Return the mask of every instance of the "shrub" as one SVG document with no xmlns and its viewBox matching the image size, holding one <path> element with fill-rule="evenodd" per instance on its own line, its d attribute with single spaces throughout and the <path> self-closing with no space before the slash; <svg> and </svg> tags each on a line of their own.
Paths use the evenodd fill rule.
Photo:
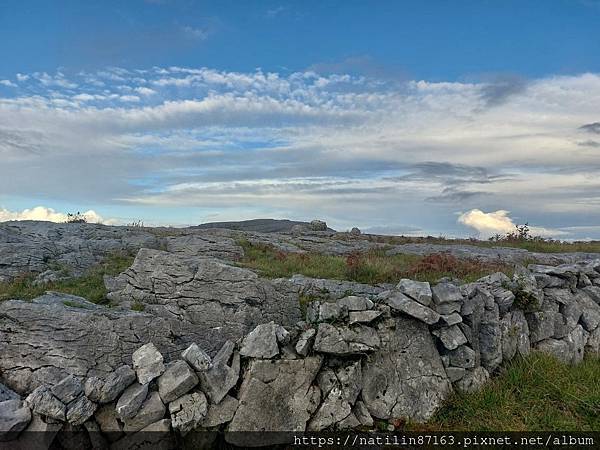
<svg viewBox="0 0 600 450">
<path fill-rule="evenodd" d="M 82 214 L 78 211 L 77 213 L 68 213 L 66 223 L 87 223 L 87 218 Z"/>
</svg>

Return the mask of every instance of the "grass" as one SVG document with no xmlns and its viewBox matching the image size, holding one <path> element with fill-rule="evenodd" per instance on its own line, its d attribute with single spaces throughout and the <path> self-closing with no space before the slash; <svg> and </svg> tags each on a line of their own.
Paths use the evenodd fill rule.
<svg viewBox="0 0 600 450">
<path fill-rule="evenodd" d="M 423 243 L 449 245 L 470 245 L 489 248 L 494 247 L 508 247 L 525 249 L 529 251 L 543 253 L 568 253 L 577 252 L 600 253 L 600 241 L 575 241 L 571 242 L 555 240 L 534 239 L 512 239 L 488 241 L 476 239 L 450 239 L 442 236 L 438 237 L 431 236 L 423 237 L 393 236 L 386 236 L 365 234 L 360 237 L 369 241 L 393 245 L 398 245 L 414 243 Z M 356 237 L 348 235 L 347 239 L 357 239 Z"/>
<path fill-rule="evenodd" d="M 35 278 L 35 274 L 29 274 L 23 275 L 8 283 L 0 283 L 0 301 L 10 299 L 17 299 L 30 300 L 44 294 L 47 291 L 55 291 L 82 297 L 94 303 L 103 304 L 107 303 L 106 295 L 107 293 L 103 279 L 104 275 L 108 275 L 113 276 L 117 275 L 129 267 L 133 261 L 133 256 L 119 253 L 115 253 L 107 256 L 101 263 L 87 271 L 83 276 L 36 286 L 33 282 Z"/>
<path fill-rule="evenodd" d="M 246 241 L 239 241 L 240 245 L 244 248 L 244 257 L 237 263 L 241 266 L 255 270 L 262 276 L 270 278 L 289 277 L 296 274 L 317 278 L 324 278 L 355 281 L 368 284 L 387 283 L 396 283 L 402 278 L 411 278 L 416 280 L 434 282 L 443 277 L 454 277 L 469 282 L 498 271 L 505 272 L 512 277 L 512 267 L 498 263 L 489 263 L 472 260 L 456 258 L 448 254 L 437 254 L 422 256 L 401 254 L 387 256 L 384 251 L 379 250 L 345 256 L 335 256 L 312 253 L 285 253 L 266 245 L 254 245 Z"/>
<path fill-rule="evenodd" d="M 492 378 L 480 391 L 469 394 L 454 393 L 447 401 L 444 407 L 425 424 L 405 424 L 406 428 L 416 431 L 551 431 L 559 430 L 582 431 L 600 430 L 600 358 L 587 358 L 579 366 L 568 366 L 547 355 L 539 353 L 533 353 L 525 358 L 517 358 L 498 375 Z"/>
</svg>

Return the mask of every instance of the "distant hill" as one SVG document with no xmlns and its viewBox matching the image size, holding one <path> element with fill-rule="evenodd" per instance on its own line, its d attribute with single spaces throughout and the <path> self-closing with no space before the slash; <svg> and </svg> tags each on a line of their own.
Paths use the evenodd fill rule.
<svg viewBox="0 0 600 450">
<path fill-rule="evenodd" d="M 296 225 L 309 225 L 309 222 L 295 221 L 284 219 L 253 219 L 251 220 L 223 222 L 213 222 L 201 224 L 190 228 L 198 228 L 202 229 L 211 228 L 221 228 L 241 231 L 258 232 L 267 233 L 286 232 L 290 231 Z"/>
</svg>

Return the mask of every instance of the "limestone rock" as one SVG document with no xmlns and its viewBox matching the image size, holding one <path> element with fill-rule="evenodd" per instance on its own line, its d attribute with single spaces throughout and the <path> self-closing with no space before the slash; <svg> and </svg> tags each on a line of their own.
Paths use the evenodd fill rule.
<svg viewBox="0 0 600 450">
<path fill-rule="evenodd" d="M 446 349 L 451 350 L 455 350 L 458 346 L 468 343 L 466 338 L 458 326 L 454 325 L 455 326 L 441 328 L 432 332 L 432 334 L 439 338 L 442 343 Z"/>
<path fill-rule="evenodd" d="M 458 390 L 469 393 L 475 392 L 479 390 L 489 379 L 489 374 L 487 370 L 483 367 L 478 367 L 472 370 L 467 371 L 466 375 L 455 384 Z"/>
<path fill-rule="evenodd" d="M 208 410 L 203 420 L 201 421 L 200 426 L 207 428 L 215 427 L 224 423 L 231 421 L 238 407 L 239 401 L 232 396 L 226 395 L 219 404 L 216 405 L 212 404 L 208 406 Z"/>
<path fill-rule="evenodd" d="M 138 431 L 157 421 L 162 419 L 165 415 L 166 409 L 158 392 L 151 392 L 148 396 L 135 416 L 126 420 L 125 421 L 124 431 L 127 432 Z"/>
<path fill-rule="evenodd" d="M 530 351 L 529 328 L 523 312 L 519 310 L 514 310 L 508 314 L 501 320 L 500 325 L 502 336 L 502 353 L 504 361 L 509 361 L 517 354 L 524 356 L 528 355 Z"/>
<path fill-rule="evenodd" d="M 362 311 L 369 310 L 373 308 L 374 304 L 370 299 L 353 295 L 351 296 L 344 297 L 336 301 L 336 304 L 348 311 Z"/>
<path fill-rule="evenodd" d="M 450 381 L 453 383 L 461 379 L 466 375 L 467 371 L 466 369 L 457 367 L 446 367 L 446 373 Z"/>
<path fill-rule="evenodd" d="M 426 306 L 430 305 L 432 301 L 432 291 L 429 282 L 421 282 L 408 279 L 402 279 L 396 287 L 399 291 L 416 301 Z"/>
<path fill-rule="evenodd" d="M 586 332 L 581 325 L 577 325 L 567 336 L 565 339 L 569 347 L 569 352 L 571 357 L 569 362 L 574 365 L 578 364 L 582 362 L 584 357 L 584 351 L 587 340 Z"/>
<path fill-rule="evenodd" d="M 463 298 L 459 288 L 455 285 L 447 282 L 442 282 L 444 283 L 439 283 L 431 288 L 433 301 L 438 305 L 445 303 L 449 303 L 462 302 Z"/>
<path fill-rule="evenodd" d="M 476 365 L 476 355 L 473 349 L 465 345 L 461 345 L 456 349 L 449 352 L 449 361 L 452 366 L 466 369 L 470 368 L 474 368 Z"/>
<path fill-rule="evenodd" d="M 7 400 L 11 400 L 20 399 L 20 397 L 18 394 L 7 387 L 0 383 L 0 402 L 6 401 Z"/>
<path fill-rule="evenodd" d="M 306 330 L 301 334 L 295 347 L 297 353 L 302 356 L 306 356 L 311 349 L 312 343 L 316 334 L 316 330 L 314 328 L 310 328 Z"/>
<path fill-rule="evenodd" d="M 69 375 L 62 380 L 51 388 L 52 393 L 61 401 L 66 404 L 76 399 L 79 395 L 83 393 L 83 387 L 80 381 L 76 377 Z"/>
<path fill-rule="evenodd" d="M 535 344 L 535 348 L 539 351 L 553 356 L 557 359 L 567 364 L 571 363 L 572 359 L 572 356 L 570 352 L 569 345 L 566 341 L 562 340 L 558 340 L 550 338 L 541 341 Z"/>
<path fill-rule="evenodd" d="M 374 310 L 369 310 L 365 311 L 353 311 L 349 312 L 349 317 L 348 321 L 350 325 L 357 323 L 369 323 L 376 319 L 382 315 L 382 311 Z"/>
<path fill-rule="evenodd" d="M 97 408 L 96 404 L 88 399 L 85 395 L 81 395 L 77 400 L 75 400 L 67 405 L 66 419 L 71 425 L 76 426 L 82 425 L 85 422 L 92 417 Z"/>
<path fill-rule="evenodd" d="M 321 322 L 326 321 L 330 321 L 341 320 L 348 316 L 348 309 L 344 306 L 337 303 L 328 302 L 324 302 L 319 304 L 319 309 L 318 320 Z"/>
<path fill-rule="evenodd" d="M 182 360 L 177 360 L 168 365 L 165 371 L 158 379 L 158 390 L 161 398 L 164 402 L 169 403 L 175 400 L 188 392 L 199 383 L 198 377 L 186 362 Z"/>
<path fill-rule="evenodd" d="M 0 442 L 16 439 L 19 433 L 27 427 L 31 419 L 31 412 L 28 406 L 24 404 L 24 402 L 19 399 L 11 399 L 0 402 Z"/>
<path fill-rule="evenodd" d="M 277 330 L 278 326 L 273 322 L 259 325 L 243 339 L 240 351 L 240 355 L 247 357 L 270 359 L 279 354 L 279 349 L 277 341 Z"/>
<path fill-rule="evenodd" d="M 379 332 L 383 346 L 363 362 L 363 383 L 362 398 L 372 416 L 383 419 L 410 417 L 416 420 L 427 420 L 436 410 L 451 391 L 452 387 L 447 377 L 439 355 L 426 325 L 410 319 L 398 317 L 393 320 L 393 328 L 382 327 Z"/>
<path fill-rule="evenodd" d="M 309 226 L 312 231 L 327 231 L 328 228 L 326 222 L 319 220 L 316 219 L 311 221 Z"/>
<path fill-rule="evenodd" d="M 190 364 L 195 371 L 202 372 L 208 370 L 212 365 L 212 361 L 209 355 L 202 350 L 197 344 L 193 343 L 182 353 L 182 358 Z"/>
<path fill-rule="evenodd" d="M 146 384 L 142 385 L 137 382 L 135 382 L 126 389 L 120 397 L 116 405 L 116 411 L 118 416 L 123 420 L 125 420 L 134 416 L 142 405 L 148 394 L 148 385 Z"/>
<path fill-rule="evenodd" d="M 195 392 L 185 395 L 169 403 L 169 410 L 171 417 L 171 426 L 183 436 L 200 424 L 202 420 L 207 414 L 208 404 L 206 397 L 203 392 Z"/>
<path fill-rule="evenodd" d="M 593 356 L 591 357 L 596 357 L 600 356 L 600 326 L 593 331 L 589 335 L 585 347 L 585 353 Z"/>
<path fill-rule="evenodd" d="M 161 354 L 153 343 L 147 343 L 134 352 L 132 356 L 133 362 L 133 367 L 136 372 L 138 380 L 140 384 L 146 384 L 161 375 L 165 370 L 162 353 Z"/>
<path fill-rule="evenodd" d="M 362 234 L 360 229 L 356 227 L 354 227 L 350 230 L 350 234 L 354 236 L 360 236 Z"/>
<path fill-rule="evenodd" d="M 358 354 L 375 350 L 379 347 L 380 341 L 375 330 L 369 327 L 358 325 L 351 327 L 342 326 L 338 327 L 325 323 L 319 324 L 313 348 L 319 352 L 340 355 Z"/>
<path fill-rule="evenodd" d="M 349 402 L 344 399 L 340 388 L 336 386 L 329 393 L 309 423 L 307 429 L 310 431 L 321 431 L 347 418 L 351 413 L 351 406 Z"/>
<path fill-rule="evenodd" d="M 239 406 L 228 428 L 229 432 L 242 431 L 290 431 L 303 432 L 310 417 L 309 411 L 310 401 L 309 393 L 311 385 L 321 366 L 322 359 L 318 357 L 310 357 L 300 360 L 252 361 L 247 371 L 239 393 Z M 226 435 L 227 442 L 243 446 L 251 443 L 252 436 L 233 433 Z M 263 445 L 281 443 L 281 438 L 285 440 L 287 436 L 275 435 L 261 435 L 259 440 Z M 267 442 L 271 438 L 274 442 Z"/>
<path fill-rule="evenodd" d="M 64 424 L 50 419 L 45 419 L 38 414 L 33 413 L 30 423 L 27 427 L 19 436 L 18 440 L 10 442 L 10 448 L 16 450 L 29 450 L 33 449 L 38 450 L 45 450 L 49 448 L 61 428 L 63 428 Z"/>
<path fill-rule="evenodd" d="M 582 314 L 580 320 L 582 324 L 586 331 L 590 332 L 597 328 L 600 324 L 600 305 L 594 302 L 586 293 L 581 292 L 576 295 L 575 300 L 581 306 L 582 310 Z"/>
<path fill-rule="evenodd" d="M 66 417 L 66 406 L 52 394 L 49 388 L 45 386 L 41 386 L 36 389 L 26 398 L 26 402 L 33 411 L 38 414 L 49 417 L 56 420 L 65 421 Z"/>
<path fill-rule="evenodd" d="M 373 419 L 370 414 L 367 407 L 363 401 L 360 400 L 356 402 L 353 411 L 353 413 L 362 426 L 369 427 L 373 427 Z"/>
<path fill-rule="evenodd" d="M 207 396 L 212 404 L 218 404 L 238 382 L 240 370 L 240 354 L 234 351 L 235 346 L 233 342 L 227 341 L 213 359 L 213 366 L 207 371 L 199 373 L 200 385 L 202 390 Z M 230 359 L 232 361 L 230 366 L 229 364 Z"/>
<path fill-rule="evenodd" d="M 399 292 L 393 292 L 386 300 L 386 304 L 393 309 L 401 312 L 417 319 L 429 325 L 435 324 L 439 321 L 440 317 L 438 313 L 416 301 Z"/>
<path fill-rule="evenodd" d="M 101 403 L 109 403 L 113 401 L 129 386 L 136 380 L 136 374 L 128 365 L 122 365 L 107 377 L 100 392 L 99 401 Z"/>
<path fill-rule="evenodd" d="M 115 441 L 121 437 L 123 433 L 123 427 L 121 423 L 118 419 L 117 413 L 115 408 L 115 404 L 108 404 L 102 405 L 95 411 L 94 417 L 103 434 L 105 434 L 111 442 Z"/>
<path fill-rule="evenodd" d="M 170 432 L 171 428 L 171 420 L 167 419 L 161 419 L 148 425 L 144 428 L 133 434 L 129 434 L 120 440 L 111 445 L 111 450 L 147 450 L 151 449 L 162 450 L 173 450 L 178 448 L 177 441 Z"/>
<path fill-rule="evenodd" d="M 554 335 L 555 327 L 556 313 L 548 311 L 542 311 L 529 314 L 526 316 L 530 333 L 530 342 L 535 343 L 550 338 Z"/>
<path fill-rule="evenodd" d="M 282 326 L 278 325 L 276 329 L 276 335 L 277 343 L 283 346 L 287 346 L 290 342 L 292 337 L 290 332 L 286 330 L 287 329 Z"/>
</svg>

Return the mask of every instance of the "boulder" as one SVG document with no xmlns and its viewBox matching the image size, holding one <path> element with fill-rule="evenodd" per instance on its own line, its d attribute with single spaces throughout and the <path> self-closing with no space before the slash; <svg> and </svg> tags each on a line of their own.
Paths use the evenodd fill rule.
<svg viewBox="0 0 600 450">
<path fill-rule="evenodd" d="M 62 380 L 51 388 L 52 393 L 60 400 L 65 404 L 69 403 L 75 399 L 83 393 L 83 387 L 80 381 L 76 377 L 69 375 Z"/>
<path fill-rule="evenodd" d="M 399 291 L 416 301 L 426 306 L 430 305 L 432 301 L 432 291 L 429 282 L 421 282 L 408 279 L 402 279 L 396 287 Z"/>
<path fill-rule="evenodd" d="M 113 401 L 129 386 L 136 380 L 136 373 L 127 365 L 123 365 L 118 368 L 112 373 L 108 375 L 101 390 L 100 389 L 99 403 L 109 403 Z"/>
<path fill-rule="evenodd" d="M 353 295 L 351 296 L 344 297 L 336 301 L 336 304 L 348 311 L 362 311 L 369 310 L 373 308 L 374 304 L 370 299 Z"/>
<path fill-rule="evenodd" d="M 432 331 L 432 334 L 438 338 L 446 349 L 453 350 L 462 345 L 467 343 L 467 340 L 465 336 L 457 325 L 454 325 L 450 327 L 446 327 L 442 328 Z"/>
<path fill-rule="evenodd" d="M 66 417 L 66 406 L 52 394 L 49 388 L 45 386 L 40 386 L 33 391 L 25 400 L 27 404 L 35 413 L 60 421 L 65 421 Z"/>
<path fill-rule="evenodd" d="M 400 292 L 392 292 L 385 300 L 386 304 L 395 310 L 403 313 L 419 320 L 429 325 L 437 323 L 441 316 L 435 311 L 408 297 Z"/>
<path fill-rule="evenodd" d="M 586 331 L 590 332 L 597 328 L 600 324 L 600 305 L 593 301 L 587 294 L 583 292 L 579 292 L 575 297 L 575 301 L 580 305 L 582 310 L 582 314 L 580 318 L 581 323 Z"/>
<path fill-rule="evenodd" d="M 353 236 L 360 236 L 362 234 L 360 229 L 356 227 L 354 227 L 350 230 L 350 234 Z"/>
<path fill-rule="evenodd" d="M 10 442 L 10 448 L 16 450 L 29 450 L 33 449 L 38 450 L 45 450 L 49 448 L 53 442 L 58 432 L 63 428 L 64 424 L 53 420 L 45 418 L 38 414 L 33 413 L 31 416 L 32 417 L 30 422 L 26 429 L 21 433 L 16 441 Z"/>
<path fill-rule="evenodd" d="M 459 288 L 455 285 L 451 283 L 447 282 L 443 282 L 431 287 L 432 294 L 432 298 L 436 305 L 440 305 L 446 303 L 451 303 L 462 302 L 463 298 Z"/>
<path fill-rule="evenodd" d="M 0 384 L 0 402 L 6 401 L 7 400 L 11 400 L 20 399 L 20 396 L 15 392 L 10 389 L 1 383 Z"/>
<path fill-rule="evenodd" d="M 344 306 L 337 303 L 328 302 L 319 303 L 319 308 L 318 321 L 322 322 L 325 321 L 335 321 L 342 320 L 348 316 L 348 309 Z"/>
<path fill-rule="evenodd" d="M 185 395 L 169 403 L 169 412 L 171 416 L 171 426 L 183 436 L 198 426 L 207 414 L 208 404 L 206 397 L 203 392 L 195 392 Z"/>
<path fill-rule="evenodd" d="M 369 327 L 361 325 L 355 325 L 351 327 L 343 326 L 336 326 L 326 323 L 319 324 L 313 348 L 318 352 L 339 355 L 359 354 L 377 349 L 381 343 L 375 330 Z"/>
<path fill-rule="evenodd" d="M 425 421 L 433 414 L 452 390 L 451 386 L 432 338 L 426 325 L 407 318 L 397 317 L 388 324 L 380 326 L 379 333 L 382 344 L 380 349 L 363 361 L 363 381 L 362 398 L 371 415 L 380 419 L 408 417 L 418 421 Z"/>
<path fill-rule="evenodd" d="M 329 393 L 308 424 L 307 430 L 312 432 L 321 431 L 337 423 L 341 422 L 351 414 L 352 408 L 349 402 L 344 399 L 340 388 L 336 386 Z"/>
<path fill-rule="evenodd" d="M 297 353 L 302 356 L 307 356 L 312 346 L 313 341 L 316 334 L 316 330 L 314 328 L 310 328 L 304 331 L 300 336 L 295 347 Z"/>
<path fill-rule="evenodd" d="M 200 423 L 200 426 L 206 428 L 211 428 L 231 421 L 238 407 L 239 403 L 237 399 L 227 394 L 218 405 L 210 404 L 209 406 L 206 415 Z"/>
<path fill-rule="evenodd" d="M 177 360 L 169 364 L 163 374 L 158 379 L 158 390 L 161 398 L 164 402 L 168 403 L 173 401 L 190 391 L 193 388 L 199 383 L 199 379 L 195 373 L 185 361 L 181 360 Z"/>
<path fill-rule="evenodd" d="M 304 359 L 267 361 L 257 360 L 252 361 L 245 375 L 239 394 L 239 406 L 228 428 L 230 432 L 244 431 L 255 432 L 275 431 L 304 432 L 306 428 L 306 424 L 310 418 L 310 398 L 309 393 L 313 382 L 321 366 L 322 359 L 318 357 L 309 357 Z M 293 438 L 289 435 L 269 434 L 252 435 L 239 433 L 226 434 L 226 440 L 234 445 L 243 446 L 252 445 L 253 439 L 265 445 L 281 443 Z"/>
<path fill-rule="evenodd" d="M 373 427 L 373 419 L 371 416 L 367 407 L 363 401 L 359 400 L 356 403 L 353 410 L 353 413 L 362 426 L 369 427 Z"/>
<path fill-rule="evenodd" d="M 353 311 L 349 312 L 349 317 L 348 321 L 350 325 L 357 323 L 369 323 L 373 321 L 382 315 L 382 311 L 376 310 L 369 310 L 365 311 Z"/>
<path fill-rule="evenodd" d="M 572 354 L 570 353 L 569 344 L 564 340 L 558 340 L 550 338 L 551 339 L 546 339 L 536 343 L 535 346 L 536 350 L 550 355 L 554 357 L 560 361 L 566 364 L 571 363 L 572 359 Z"/>
<path fill-rule="evenodd" d="M 240 358 L 239 353 L 234 352 L 235 344 L 228 340 L 213 359 L 213 365 L 209 370 L 199 373 L 199 377 L 201 389 L 205 393 L 212 404 L 218 404 L 238 382 L 240 370 Z M 228 364 L 231 360 L 231 365 Z"/>
<path fill-rule="evenodd" d="M 581 325 L 577 325 L 567 336 L 565 339 L 569 347 L 569 352 L 571 356 L 569 363 L 575 365 L 583 362 L 585 346 L 588 338 L 587 333 Z"/>
<path fill-rule="evenodd" d="M 556 313 L 549 311 L 542 311 L 529 314 L 526 316 L 530 333 L 530 340 L 532 343 L 536 343 L 546 339 L 550 338 L 554 335 L 555 329 Z"/>
<path fill-rule="evenodd" d="M 500 327 L 502 335 L 502 356 L 504 361 L 508 361 L 518 354 L 525 356 L 529 354 L 530 350 L 529 328 L 523 312 L 519 310 L 515 310 L 504 316 L 500 323 Z"/>
<path fill-rule="evenodd" d="M 111 442 L 115 441 L 121 437 L 123 433 L 123 425 L 118 419 L 117 412 L 115 408 L 115 404 L 106 404 L 99 407 L 94 414 L 94 418 L 103 433 Z"/>
<path fill-rule="evenodd" d="M 111 445 L 111 450 L 144 450 L 148 449 L 167 450 L 173 450 L 178 448 L 178 444 L 174 436 L 170 433 L 171 429 L 171 419 L 161 419 L 148 425 L 144 428 L 133 434 L 128 434 L 124 437 Z"/>
<path fill-rule="evenodd" d="M 148 383 L 161 375 L 165 370 L 162 355 L 153 343 L 150 342 L 144 345 L 135 351 L 132 356 L 133 362 L 133 368 L 135 369 L 139 383 L 143 385 Z"/>
<path fill-rule="evenodd" d="M 449 360 L 450 365 L 454 367 L 465 368 L 465 369 L 472 368 L 476 367 L 476 355 L 475 351 L 466 345 L 462 345 L 456 349 L 448 352 Z"/>
<path fill-rule="evenodd" d="M 212 365 L 212 361 L 209 355 L 202 350 L 197 344 L 193 343 L 182 353 L 182 358 L 189 363 L 192 368 L 198 372 L 202 372 L 208 370 Z"/>
<path fill-rule="evenodd" d="M 240 351 L 241 356 L 267 359 L 272 358 L 279 354 L 279 349 L 277 339 L 277 334 L 278 326 L 273 322 L 259 325 L 253 330 L 243 339 Z"/>
<path fill-rule="evenodd" d="M 315 231 L 327 231 L 328 229 L 326 222 L 319 220 L 316 219 L 311 221 L 309 226 L 310 230 Z"/>
<path fill-rule="evenodd" d="M 476 392 L 481 389 L 484 384 L 488 381 L 490 376 L 487 370 L 483 367 L 479 367 L 468 371 L 455 385 L 457 389 L 463 392 L 470 393 Z"/>
<path fill-rule="evenodd" d="M 166 410 L 165 406 L 158 392 L 151 392 L 140 408 L 136 415 L 124 421 L 125 425 L 123 431 L 128 432 L 138 431 L 160 420 L 164 417 Z"/>
<path fill-rule="evenodd" d="M 120 397 L 116 405 L 116 411 L 121 420 L 125 420 L 134 416 L 138 411 L 146 398 L 148 394 L 148 384 L 141 385 L 137 382 L 135 382 L 126 389 Z"/>
<path fill-rule="evenodd" d="M 20 432 L 26 428 L 31 419 L 31 412 L 28 406 L 24 402 L 19 399 L 11 399 L 0 402 L 0 442 L 16 439 Z"/>
<path fill-rule="evenodd" d="M 92 417 L 97 408 L 96 404 L 88 399 L 85 395 L 81 395 L 77 400 L 75 400 L 67 405 L 66 419 L 71 425 L 76 426 L 82 425 L 85 422 Z"/>
</svg>

